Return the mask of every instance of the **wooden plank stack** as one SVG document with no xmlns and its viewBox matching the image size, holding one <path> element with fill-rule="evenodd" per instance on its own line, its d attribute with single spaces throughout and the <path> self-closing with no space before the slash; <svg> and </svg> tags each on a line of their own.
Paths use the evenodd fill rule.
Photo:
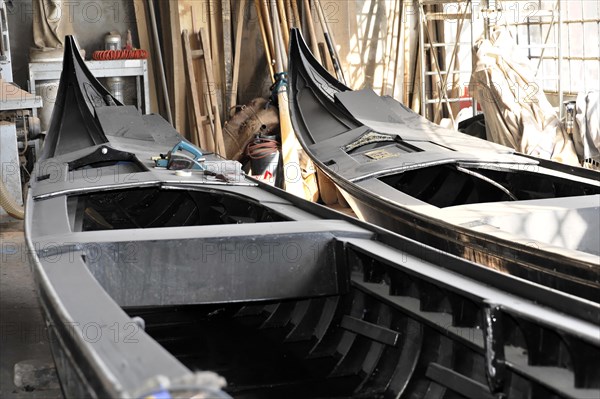
<svg viewBox="0 0 600 399">
<path fill-rule="evenodd" d="M 263 63 L 248 52 L 248 46 L 255 48 L 257 42 L 263 44 L 268 76 L 276 89 L 276 96 L 281 104 L 287 104 L 286 77 L 290 27 L 304 28 L 308 43 L 315 55 L 331 74 L 344 81 L 343 65 L 335 45 L 334 35 L 340 35 L 340 25 L 335 18 L 348 18 L 349 10 L 336 14 L 339 4 L 314 0 L 227 0 L 221 1 L 199 0 L 134 0 L 140 45 L 163 55 L 161 59 L 155 53 L 149 63 L 150 83 L 160 83 L 163 75 L 165 84 L 151 85 L 150 93 L 153 111 L 158 111 L 165 116 L 171 113 L 174 126 L 191 141 L 205 150 L 226 156 L 227 150 L 223 136 L 227 122 L 238 106 L 238 95 L 241 89 L 245 93 L 249 85 L 255 85 L 266 95 L 268 84 L 258 77 L 253 81 L 247 81 L 253 70 Z M 286 105 L 279 108 L 284 169 L 287 173 L 285 188 L 298 196 L 315 201 L 320 197 L 326 204 L 343 203 L 343 198 L 326 176 L 317 175 L 314 167 L 296 139 Z M 156 13 L 157 33 L 153 32 L 149 9 L 152 4 Z M 388 29 L 392 36 L 398 37 L 399 24 Z M 398 48 L 390 43 L 385 50 L 395 52 L 397 58 Z M 348 43 L 348 34 L 341 34 L 341 44 Z M 395 0 L 394 12 L 398 13 L 400 0 Z M 391 71 L 386 74 L 395 82 L 395 75 Z M 254 76 L 265 72 L 254 70 Z"/>
</svg>

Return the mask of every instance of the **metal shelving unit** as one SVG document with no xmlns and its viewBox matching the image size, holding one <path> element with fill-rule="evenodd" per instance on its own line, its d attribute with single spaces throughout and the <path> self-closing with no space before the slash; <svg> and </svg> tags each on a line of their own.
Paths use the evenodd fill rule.
<svg viewBox="0 0 600 399">
<path fill-rule="evenodd" d="M 13 82 L 12 63 L 10 47 L 9 33 L 7 21 L 7 14 L 5 0 L 0 0 L 0 75 L 6 82 Z"/>
<path fill-rule="evenodd" d="M 88 61 L 85 62 L 96 78 L 117 77 L 136 77 L 137 102 L 137 108 L 142 112 L 146 114 L 150 113 L 150 104 L 147 60 L 137 60 Z M 35 95 L 36 82 L 47 80 L 58 80 L 62 72 L 62 62 L 38 62 L 29 64 L 29 91 Z"/>
</svg>

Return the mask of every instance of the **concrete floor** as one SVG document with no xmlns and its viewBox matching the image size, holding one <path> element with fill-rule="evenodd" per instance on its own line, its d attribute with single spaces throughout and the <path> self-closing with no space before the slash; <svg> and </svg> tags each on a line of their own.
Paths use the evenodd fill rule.
<svg viewBox="0 0 600 399">
<path fill-rule="evenodd" d="M 25 246 L 22 222 L 10 222 L 4 223 L 0 222 L 0 385 L 0 399 L 31 399 L 36 398 L 57 399 L 63 398 L 56 379 L 47 335 L 35 289 Z M 34 378 L 33 383 L 18 388 L 14 383 L 14 364 L 19 363 L 35 367 L 37 373 L 43 374 Z"/>
</svg>

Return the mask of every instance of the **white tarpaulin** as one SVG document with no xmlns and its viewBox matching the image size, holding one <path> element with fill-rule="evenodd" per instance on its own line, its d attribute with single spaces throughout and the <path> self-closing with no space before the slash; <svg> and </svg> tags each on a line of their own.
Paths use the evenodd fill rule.
<svg viewBox="0 0 600 399">
<path fill-rule="evenodd" d="M 475 47 L 475 55 L 476 66 L 471 78 L 471 91 L 481 107 L 485 116 L 487 139 L 491 141 L 511 147 L 520 152 L 538 157 L 575 165 L 579 164 L 572 139 L 565 131 L 555 111 L 544 95 L 542 87 L 536 80 L 528 58 L 520 53 L 510 32 L 501 27 L 492 34 L 490 39 L 479 39 Z"/>
<path fill-rule="evenodd" d="M 600 96 L 600 92 L 591 92 L 587 93 L 582 93 L 577 97 L 576 106 L 576 117 L 575 130 L 573 136 L 577 152 L 581 159 L 595 161 L 596 163 L 600 162 L 600 103 L 599 105 Z"/>
</svg>

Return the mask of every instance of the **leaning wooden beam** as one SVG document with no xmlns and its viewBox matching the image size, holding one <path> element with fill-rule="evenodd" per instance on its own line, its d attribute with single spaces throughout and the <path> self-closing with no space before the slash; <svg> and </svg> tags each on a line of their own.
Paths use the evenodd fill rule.
<svg viewBox="0 0 600 399">
<path fill-rule="evenodd" d="M 396 96 L 396 85 L 399 73 L 401 72 L 403 78 L 402 82 L 410 82 L 408 65 L 410 56 L 410 50 L 407 46 L 407 30 L 408 22 L 406 18 L 406 8 L 402 1 L 398 0 L 400 8 L 398 26 L 398 33 L 396 46 L 395 63 L 395 72 L 393 77 L 392 96 Z M 401 91 L 403 100 L 402 102 L 407 106 L 409 102 L 408 97 L 408 88 L 403 85 Z"/>
<path fill-rule="evenodd" d="M 297 0 L 289 0 L 291 1 L 291 5 L 292 11 L 294 17 L 295 27 L 301 30 L 302 22 L 300 18 L 299 10 L 298 7 Z"/>
<path fill-rule="evenodd" d="M 255 0 L 258 5 L 257 11 L 259 11 L 262 15 L 263 25 L 265 29 L 266 34 L 269 45 L 269 49 L 271 54 L 273 58 L 276 58 L 275 46 L 275 42 L 273 32 L 273 28 L 271 24 L 270 18 L 270 14 L 267 5 L 267 0 Z"/>
<path fill-rule="evenodd" d="M 189 37 L 195 40 L 189 44 L 198 48 L 191 51 L 194 68 L 194 73 L 197 87 L 198 97 L 200 104 L 199 110 L 201 115 L 202 130 L 206 144 L 203 149 L 209 152 L 215 152 L 215 127 L 213 113 L 212 113 L 209 99 L 206 93 L 208 93 L 206 86 L 207 82 L 205 70 L 204 50 L 201 43 L 199 32 L 199 26 L 208 24 L 208 20 L 202 22 L 199 14 L 199 10 L 205 14 L 202 15 L 207 15 L 208 11 L 208 4 L 204 2 L 194 2 L 190 7 L 192 35 Z M 206 52 L 210 55 L 210 50 Z"/>
<path fill-rule="evenodd" d="M 150 33 L 148 27 L 148 16 L 146 10 L 146 2 L 143 0 L 134 0 L 134 10 L 135 14 L 140 48 L 147 50 L 150 54 L 152 53 Z M 154 58 L 150 55 L 147 61 L 149 83 L 148 81 L 149 93 L 144 94 L 150 98 L 150 109 L 144 112 L 159 112 L 158 97 L 156 84 L 157 80 L 155 74 Z"/>
<path fill-rule="evenodd" d="M 320 58 L 318 47 L 318 41 L 313 20 L 309 0 L 303 0 L 304 12 L 303 14 L 308 28 L 310 40 L 310 47 L 314 57 L 320 62 L 322 63 L 321 56 Z"/>
<path fill-rule="evenodd" d="M 384 56 L 384 68 L 383 77 L 380 95 L 382 96 L 389 94 L 388 86 L 392 86 L 389 82 L 390 66 L 392 58 L 394 41 L 393 41 L 396 30 L 396 25 L 398 17 L 398 13 L 399 1 L 395 0 L 394 2 L 394 6 L 392 10 L 392 22 L 390 25 L 388 22 L 388 29 L 386 35 L 386 39 L 385 44 L 386 48 Z M 396 57 L 392 71 L 396 71 L 398 69 L 396 67 L 397 57 Z M 391 93 L 392 97 L 394 95 L 393 90 Z M 389 21 L 389 15 L 386 19 Z"/>
<path fill-rule="evenodd" d="M 155 54 L 158 60 L 159 76 L 161 80 L 161 84 L 166 111 L 167 120 L 168 120 L 170 124 L 174 126 L 171 110 L 169 95 L 163 61 L 158 32 L 157 26 L 154 6 L 152 0 L 147 0 L 148 8 L 149 10 L 153 36 L 155 49 Z"/>
<path fill-rule="evenodd" d="M 285 5 L 286 9 L 287 18 L 288 22 L 288 26 L 290 29 L 296 27 L 298 22 L 295 18 L 293 11 L 291 0 L 284 0 Z"/>
<path fill-rule="evenodd" d="M 224 79 L 225 91 L 223 98 L 224 115 L 227 120 L 229 118 L 231 107 L 231 100 L 230 102 L 233 84 L 233 64 L 232 66 L 233 57 L 231 24 L 231 4 L 229 0 L 224 0 L 221 2 L 222 8 L 222 29 L 223 45 L 224 75 L 225 73 Z"/>
<path fill-rule="evenodd" d="M 346 82 L 341 66 L 334 38 L 333 37 L 329 28 L 328 23 L 324 14 L 323 9 L 319 0 L 315 0 L 315 5 L 322 28 L 326 42 L 333 64 L 338 80 L 345 84 Z"/>
<path fill-rule="evenodd" d="M 416 80 L 415 76 L 417 71 L 416 66 L 417 62 L 411 63 L 411 40 L 411 24 L 409 23 L 408 16 L 407 7 L 403 6 L 402 16 L 403 30 L 403 41 L 404 55 L 403 59 L 404 71 L 402 82 L 406 82 L 406 85 Z M 410 94 L 413 88 L 406 86 L 404 89 L 404 104 L 410 107 Z M 408 66 L 414 64 L 415 68 L 412 69 Z M 415 60 L 419 58 L 418 54 L 415 55 Z"/>
<path fill-rule="evenodd" d="M 283 0 L 277 0 L 277 5 L 280 23 L 282 33 L 283 41 L 285 45 L 286 53 L 289 46 L 289 29 L 288 20 L 286 16 L 285 6 L 284 5 Z"/>
<path fill-rule="evenodd" d="M 212 89 L 215 93 L 216 98 L 218 102 L 214 104 L 218 106 L 219 116 L 223 119 L 225 116 L 223 102 L 224 93 L 226 89 L 225 82 L 223 74 L 225 69 L 224 58 L 220 57 L 224 51 L 222 44 L 222 11 L 223 2 L 210 0 L 206 2 L 208 6 L 208 27 L 206 31 L 207 35 L 207 40 L 210 45 L 209 55 L 212 62 L 212 66 L 214 87 Z"/>
<path fill-rule="evenodd" d="M 266 57 L 270 73 L 271 81 L 275 83 L 275 74 L 273 64 L 273 55 L 271 52 L 267 36 L 265 22 L 262 16 L 261 8 L 260 4 L 260 0 L 255 0 L 255 6 L 257 15 L 258 23 L 262 38 Z"/>
<path fill-rule="evenodd" d="M 287 88 L 282 79 L 284 72 L 282 59 L 283 54 L 279 40 L 275 40 L 276 70 L 278 76 L 277 83 L 277 97 L 279 106 L 280 126 L 280 130 L 282 142 L 282 152 L 284 172 L 284 187 L 286 191 L 302 198 L 307 198 L 305 193 L 299 157 L 298 153 L 299 145 L 294 132 L 289 114 Z M 275 4 L 275 0 L 271 0 L 271 7 L 273 14 L 273 25 L 275 36 L 279 36 L 280 30 L 277 23 L 277 9 Z"/>
<path fill-rule="evenodd" d="M 210 110 L 213 114 L 214 122 L 214 132 L 215 152 L 225 158 L 226 154 L 221 124 L 221 120 L 218 107 L 218 102 L 215 90 L 215 84 L 213 71 L 212 60 L 206 50 L 209 48 L 207 33 L 204 27 L 199 30 L 199 36 L 204 52 L 204 64 L 207 82 L 205 89 L 207 92 L 207 104 L 210 104 Z"/>
<path fill-rule="evenodd" d="M 191 107 L 188 111 L 194 124 L 191 127 L 192 131 L 191 133 L 195 138 L 196 143 L 200 145 L 204 150 L 208 150 L 208 145 L 203 127 L 202 119 L 203 119 L 200 113 L 200 103 L 197 90 L 197 84 L 194 71 L 192 52 L 189 39 L 189 35 L 187 30 L 182 30 L 182 37 L 183 47 L 186 69 L 186 74 L 190 96 L 189 102 Z"/>
<path fill-rule="evenodd" d="M 174 125 L 179 132 L 186 135 L 186 93 L 183 64 L 183 54 L 180 36 L 181 32 L 180 26 L 178 6 L 176 2 L 166 1 L 158 1 L 159 9 L 161 12 L 161 30 L 163 38 L 163 43 L 165 51 L 165 63 L 167 74 L 167 81 L 170 85 L 170 94 Z"/>
<path fill-rule="evenodd" d="M 227 116 L 232 116 L 235 112 L 235 108 L 237 104 L 237 97 L 241 51 L 244 22 L 244 18 L 246 7 L 246 0 L 239 0 L 239 7 L 237 15 L 235 37 L 235 49 L 232 82 L 229 100 L 230 108 L 227 112 Z"/>
<path fill-rule="evenodd" d="M 274 39 L 278 46 L 281 53 L 281 60 L 283 71 L 288 71 L 288 61 L 287 46 L 286 46 L 283 38 L 282 29 L 279 23 L 279 15 L 276 4 L 277 0 L 274 1 L 275 5 L 272 8 L 272 23 L 275 34 L 274 35 Z"/>
</svg>

